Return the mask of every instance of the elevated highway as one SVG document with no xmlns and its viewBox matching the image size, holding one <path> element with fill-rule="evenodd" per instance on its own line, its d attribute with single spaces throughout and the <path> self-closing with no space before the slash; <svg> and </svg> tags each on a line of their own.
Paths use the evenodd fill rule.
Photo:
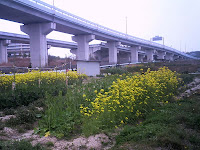
<svg viewBox="0 0 200 150">
<path fill-rule="evenodd" d="M 30 53 L 30 39 L 28 35 L 25 35 L 13 33 L 4 32 L 0 31 L 0 40 L 2 41 L 6 41 L 7 39 L 8 44 L 4 47 L 6 48 L 7 46 L 7 51 L 6 56 L 3 57 L 6 57 L 7 55 L 7 54 L 26 53 Z M 54 47 L 64 48 L 71 49 L 71 53 L 72 51 L 75 55 L 76 54 L 77 48 L 77 43 L 73 42 L 62 41 L 53 39 L 47 39 L 47 48 Z M 96 56 L 103 57 L 98 55 L 99 51 L 103 51 L 103 54 L 105 50 L 108 51 L 108 47 L 106 43 L 102 43 L 100 44 L 95 44 L 89 45 L 90 53 L 91 56 L 92 54 L 94 58 Z M 130 47 L 122 46 L 124 45 L 119 45 L 117 49 L 118 49 L 118 54 L 120 50 L 120 52 L 124 52 L 128 54 L 130 58 Z M 138 55 L 145 55 L 145 52 L 143 51 L 139 51 Z M 97 59 L 100 61 L 101 61 L 101 59 Z M 106 61 L 105 63 L 102 64 L 106 64 Z M 106 53 L 108 53 L 107 51 Z M 1 59 L 0 61 L 1 63 Z"/>
<path fill-rule="evenodd" d="M 30 44 L 30 39 L 28 35 L 17 34 L 13 33 L 4 32 L 0 31 L 0 40 L 10 40 L 11 43 L 19 43 Z M 47 39 L 47 45 L 50 45 L 54 47 L 65 48 L 67 48 L 72 49 L 77 48 L 77 44 L 73 42 L 70 42 L 58 40 L 52 39 Z"/>
<path fill-rule="evenodd" d="M 130 47 L 131 57 L 131 62 L 138 62 L 138 54 L 140 50 L 145 51 L 146 59 L 148 61 L 153 61 L 154 57 L 153 56 L 157 53 L 160 59 L 174 60 L 174 57 L 179 57 L 183 58 L 196 59 L 196 58 L 179 51 L 170 47 L 136 37 L 119 32 L 100 25 L 84 19 L 55 7 L 44 2 L 39 0 L 11 0 L 13 1 L 5 0 L 0 0 L 0 18 L 25 24 L 21 28 L 21 30 L 30 36 L 31 57 L 31 61 L 34 67 L 39 66 L 45 66 L 47 63 L 47 44 L 46 35 L 53 31 L 53 30 L 74 35 L 72 38 L 77 44 L 77 59 L 87 61 L 90 59 L 89 54 L 89 42 L 95 39 L 108 42 L 107 43 L 109 50 L 109 64 L 117 64 L 117 49 L 121 44 Z"/>
</svg>

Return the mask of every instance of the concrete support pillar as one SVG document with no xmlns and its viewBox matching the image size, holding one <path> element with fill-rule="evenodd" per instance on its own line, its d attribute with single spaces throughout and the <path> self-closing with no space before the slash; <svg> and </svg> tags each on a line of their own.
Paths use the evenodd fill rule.
<svg viewBox="0 0 200 150">
<path fill-rule="evenodd" d="M 155 59 L 153 57 L 154 53 L 154 50 L 146 50 L 145 53 L 146 51 L 147 58 L 147 62 L 151 62 Z"/>
<path fill-rule="evenodd" d="M 137 63 L 138 61 L 138 56 L 139 46 L 133 46 L 130 48 L 131 54 L 131 63 Z"/>
<path fill-rule="evenodd" d="M 76 58 L 77 56 L 77 60 L 83 60 L 88 61 L 89 59 L 89 42 L 95 39 L 95 35 L 75 35 L 77 36 L 73 36 L 72 39 L 73 41 L 77 42 L 78 46 L 77 53 Z"/>
<path fill-rule="evenodd" d="M 144 62 L 144 60 L 143 60 L 145 56 L 146 55 L 140 55 L 139 53 L 138 58 L 138 62 Z"/>
<path fill-rule="evenodd" d="M 70 49 L 70 52 L 75 55 L 77 55 L 77 49 Z"/>
<path fill-rule="evenodd" d="M 102 49 L 101 48 L 100 46 L 92 46 L 94 47 L 89 47 L 89 57 L 91 60 L 101 60 L 101 56 L 100 53 L 96 52 Z M 97 59 L 97 58 L 98 58 L 99 59 Z"/>
<path fill-rule="evenodd" d="M 179 55 L 174 55 L 173 58 L 174 60 L 178 60 L 179 59 Z"/>
<path fill-rule="evenodd" d="M 107 41 L 107 45 L 109 49 L 109 64 L 117 64 L 117 48 L 120 44 L 120 42 L 113 42 L 109 41 L 108 43 Z"/>
<path fill-rule="evenodd" d="M 130 53 L 121 51 L 118 53 L 118 62 L 119 64 L 126 63 L 130 63 Z"/>
<path fill-rule="evenodd" d="M 30 36 L 30 49 L 31 63 L 32 67 L 44 67 L 48 65 L 48 55 L 47 46 L 46 35 L 50 33 L 52 31 L 56 29 L 56 24 L 54 23 L 38 23 L 36 24 L 30 24 L 21 26 L 21 31 L 22 31 Z"/>
<path fill-rule="evenodd" d="M 165 59 L 166 53 L 167 52 L 162 51 L 158 51 L 158 55 L 157 59 Z"/>
<path fill-rule="evenodd" d="M 125 63 L 130 63 L 131 61 L 131 57 L 130 53 L 126 53 L 124 57 L 125 59 Z"/>
<path fill-rule="evenodd" d="M 172 53 L 166 53 L 166 60 L 168 60 L 173 61 L 174 59 L 173 60 L 174 54 Z"/>
<path fill-rule="evenodd" d="M 0 64 L 5 63 L 9 62 L 8 61 L 7 54 L 7 46 L 12 42 L 9 40 L 0 40 Z"/>
<path fill-rule="evenodd" d="M 183 56 L 179 56 L 179 59 L 184 59 L 184 57 Z"/>
</svg>

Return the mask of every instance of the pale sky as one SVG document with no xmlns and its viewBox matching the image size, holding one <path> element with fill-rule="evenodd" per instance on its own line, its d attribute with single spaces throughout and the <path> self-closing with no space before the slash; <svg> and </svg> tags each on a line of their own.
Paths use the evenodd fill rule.
<svg viewBox="0 0 200 150">
<path fill-rule="evenodd" d="M 158 35 L 164 37 L 164 41 L 165 45 L 175 48 L 183 52 L 196 51 L 200 51 L 200 0 L 54 0 L 55 6 L 73 14 L 88 20 L 113 29 L 125 33 L 126 31 L 126 16 L 127 18 L 127 28 L 128 34 L 134 36 L 148 40 L 153 37 Z M 15 33 L 24 34 L 20 31 L 19 24 L 0 20 L 0 31 L 11 32 Z M 50 38 L 67 41 L 71 41 L 71 36 L 63 33 L 52 32 L 46 37 Z M 66 55 L 62 52 L 67 52 L 69 56 L 69 50 L 55 48 L 51 48 L 49 52 L 52 54 L 61 54 L 63 58 Z M 41 0 L 48 3 L 53 5 L 53 0 Z M 162 41 L 158 42 L 162 44 Z"/>
</svg>

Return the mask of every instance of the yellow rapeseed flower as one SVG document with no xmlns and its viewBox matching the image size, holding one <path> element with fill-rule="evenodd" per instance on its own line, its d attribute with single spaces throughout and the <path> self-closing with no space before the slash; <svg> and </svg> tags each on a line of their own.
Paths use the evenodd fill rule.
<svg viewBox="0 0 200 150">
<path fill-rule="evenodd" d="M 45 137 L 46 137 L 50 136 L 50 131 L 49 131 L 45 133 Z"/>
<path fill-rule="evenodd" d="M 132 76 L 128 76 L 124 79 L 118 79 L 112 83 L 112 84 L 104 94 L 104 89 L 101 89 L 99 94 L 96 89 L 94 92 L 96 93 L 96 98 L 91 101 L 91 105 L 90 109 L 85 107 L 80 109 L 85 113 L 88 113 L 88 116 L 93 116 L 94 118 L 102 114 L 107 113 L 106 115 L 111 116 L 110 121 L 114 118 L 118 118 L 120 116 L 125 116 L 121 119 L 128 120 L 128 117 L 124 117 L 127 115 L 129 115 L 136 118 L 142 116 L 148 106 L 151 107 L 154 105 L 158 105 L 161 103 L 169 103 L 168 100 L 170 98 L 174 95 L 174 91 L 178 88 L 178 79 L 176 76 L 176 74 L 165 67 L 164 67 L 156 71 L 150 71 L 150 69 L 145 73 L 141 75 L 139 74 Z M 154 111 L 156 109 L 150 108 Z M 114 122 L 118 122 L 116 119 Z M 165 99 L 165 101 L 162 100 Z"/>
<path fill-rule="evenodd" d="M 100 92 L 104 92 L 104 89 L 101 89 Z"/>
</svg>

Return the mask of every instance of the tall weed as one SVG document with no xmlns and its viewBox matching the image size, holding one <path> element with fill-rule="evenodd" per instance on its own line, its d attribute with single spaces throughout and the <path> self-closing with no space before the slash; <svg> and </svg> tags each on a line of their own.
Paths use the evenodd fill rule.
<svg viewBox="0 0 200 150">
<path fill-rule="evenodd" d="M 102 88 L 106 90 L 108 90 L 108 89 L 112 83 L 114 81 L 118 78 L 118 75 L 113 76 L 109 76 L 105 78 L 99 79 L 94 79 L 87 83 L 81 85 L 77 84 L 68 86 L 66 91 L 68 92 L 63 96 L 62 91 L 57 97 L 47 94 L 46 93 L 45 102 L 46 108 L 45 113 L 41 120 L 39 122 L 39 128 L 34 131 L 41 133 L 39 134 L 43 135 L 48 134 L 57 136 L 58 137 L 69 137 L 73 134 L 78 134 L 82 132 L 82 124 L 83 118 L 80 112 L 80 108 L 81 104 L 90 105 L 90 101 L 86 101 L 89 99 L 95 99 L 96 93 L 100 91 Z"/>
</svg>

